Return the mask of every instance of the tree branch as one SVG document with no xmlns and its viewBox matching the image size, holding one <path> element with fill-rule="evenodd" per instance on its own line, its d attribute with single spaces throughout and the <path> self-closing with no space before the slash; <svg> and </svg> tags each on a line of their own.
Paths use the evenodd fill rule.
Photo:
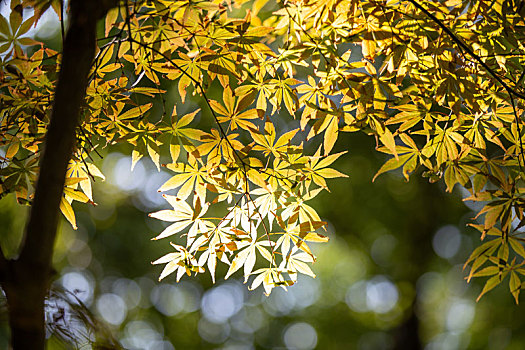
<svg viewBox="0 0 525 350">
<path fill-rule="evenodd" d="M 480 64 L 491 76 L 503 86 L 508 93 L 520 98 L 525 99 L 525 95 L 517 91 L 511 87 L 496 74 L 493 69 L 488 66 L 475 52 L 458 37 L 440 20 L 421 5 L 417 1 L 413 0 L 407 0 L 411 3 L 418 9 L 420 10 L 428 17 L 447 33 L 456 44 L 464 50 Z"/>
<path fill-rule="evenodd" d="M 520 119 L 519 119 L 515 105 L 514 96 L 525 100 L 525 95 L 510 86 L 491 68 L 467 45 L 458 37 L 441 21 L 416 1 L 414 0 L 407 0 L 420 10 L 448 34 L 455 43 L 472 57 L 498 82 L 502 85 L 509 95 L 514 113 L 517 129 L 519 141 L 520 152 L 518 156 L 518 162 L 521 172 L 524 172 L 525 156 L 522 137 L 521 136 Z M 521 154 L 522 162 L 519 161 L 519 157 Z"/>
</svg>

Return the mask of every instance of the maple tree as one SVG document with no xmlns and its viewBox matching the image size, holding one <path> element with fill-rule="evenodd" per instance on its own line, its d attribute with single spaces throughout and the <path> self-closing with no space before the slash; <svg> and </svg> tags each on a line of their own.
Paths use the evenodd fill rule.
<svg viewBox="0 0 525 350">
<path fill-rule="evenodd" d="M 315 276 L 309 265 L 316 260 L 309 243 L 329 241 L 321 232 L 325 224 L 308 201 L 328 188 L 327 179 L 347 176 L 331 166 L 344 153 L 332 153 L 340 132 L 363 132 L 375 137 L 379 151 L 391 156 L 375 175 L 400 168 L 406 178 L 418 170 L 432 182 L 443 179 L 449 192 L 459 183 L 471 193 L 467 200 L 484 202 L 482 224 L 472 223 L 481 233 L 482 244 L 474 250 L 465 265 L 470 265 L 468 277 L 489 277 L 480 297 L 509 276 L 509 288 L 517 303 L 523 284 L 525 250 L 520 228 L 525 225 L 523 191 L 525 91 L 525 1 L 355 1 L 167 1 L 70 1 L 69 26 L 60 52 L 24 35 L 50 6 L 63 19 L 65 12 L 62 1 L 12 1 L 9 19 L 0 16 L 0 85 L 2 165 L 0 171 L 2 195 L 14 193 L 19 203 L 33 206 L 18 259 L 1 258 L 0 270 L 10 309 L 14 348 L 34 347 L 31 334 L 43 341 L 43 301 L 50 279 L 52 251 L 59 211 L 76 228 L 73 201 L 94 203 L 92 181 L 105 177 L 91 160 L 99 149 L 126 142 L 132 147 L 132 167 L 147 156 L 158 168 L 166 167 L 173 175 L 158 191 L 178 191 L 163 196 L 172 208 L 155 212 L 149 216 L 172 223 L 154 239 L 171 238 L 174 251 L 152 262 L 165 265 L 159 277 L 209 272 L 214 282 L 217 263 L 229 266 L 225 279 L 241 269 L 252 290 L 262 285 L 268 295 L 275 286 L 285 287 L 296 282 L 298 273 Z M 162 96 L 175 84 L 181 104 L 169 107 Z M 24 19 L 23 6 L 33 6 L 35 15 Z M 215 123 L 210 129 L 199 124 L 199 116 Z M 104 31 L 96 32 L 97 19 L 104 18 Z M 190 113 L 177 113 L 190 104 Z M 28 326 L 28 314 L 37 318 Z M 152 107 L 160 103 L 161 113 Z"/>
</svg>

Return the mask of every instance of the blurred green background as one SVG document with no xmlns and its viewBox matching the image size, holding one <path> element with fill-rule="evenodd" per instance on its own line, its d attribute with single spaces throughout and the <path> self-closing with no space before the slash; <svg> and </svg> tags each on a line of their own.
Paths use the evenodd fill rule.
<svg viewBox="0 0 525 350">
<path fill-rule="evenodd" d="M 476 281 L 467 284 L 462 266 L 469 253 L 479 243 L 478 235 L 466 226 L 475 214 L 461 201 L 462 191 L 446 194 L 441 183 L 431 184 L 416 175 L 407 183 L 398 172 L 383 175 L 372 184 L 371 179 L 384 160 L 382 155 L 374 151 L 374 140 L 358 133 L 342 138 L 337 147 L 350 151 L 336 166 L 351 178 L 335 180 L 329 186 L 332 193 L 324 193 L 312 204 L 328 223 L 329 243 L 314 246 L 318 261 L 313 267 L 318 278 L 303 277 L 286 292 L 278 287 L 266 298 L 260 289 L 250 292 L 239 279 L 220 280 L 213 286 L 209 275 L 194 277 L 184 276 L 179 284 L 172 277 L 157 283 L 161 267 L 149 263 L 170 250 L 165 240 L 150 241 L 164 227 L 160 221 L 148 217 L 147 213 L 166 206 L 157 189 L 170 175 L 164 172 L 158 173 L 149 160 L 143 160 L 130 173 L 130 157 L 118 152 L 106 154 L 99 164 L 108 180 L 94 184 L 97 206 L 77 205 L 78 230 L 74 232 L 68 222 L 62 221 L 54 255 L 56 273 L 55 288 L 69 290 L 91 310 L 96 320 L 128 349 L 367 349 L 523 349 L 525 345 L 523 308 L 515 305 L 507 289 L 500 286 L 476 304 L 475 300 L 481 288 Z M 70 331 L 70 337 L 51 336 L 49 349 L 88 348 L 96 335 L 86 324 L 67 314 L 73 305 L 53 301 L 48 308 L 48 321 L 54 320 Z M 0 225 L 3 229 L 2 243 L 12 252 L 17 245 L 27 209 L 16 206 L 14 198 L 8 197 L 0 201 Z M 4 319 L 0 348 L 7 348 L 7 326 Z"/>
<path fill-rule="evenodd" d="M 278 287 L 266 298 L 260 289 L 249 292 L 238 275 L 226 281 L 219 279 L 214 286 L 208 274 L 197 277 L 184 276 L 179 284 L 171 277 L 157 282 L 162 267 L 149 264 L 171 250 L 166 240 L 150 241 L 164 227 L 162 222 L 148 217 L 148 213 L 168 206 L 156 189 L 171 176 L 165 171 L 157 172 L 150 160 L 141 160 L 131 174 L 130 147 L 122 145 L 103 155 L 96 163 L 108 179 L 96 182 L 93 195 L 98 206 L 75 205 L 79 230 L 74 231 L 64 219 L 61 223 L 54 256 L 56 276 L 53 288 L 58 293 L 48 302 L 49 349 L 91 349 L 96 340 L 114 337 L 127 349 L 351 349 L 368 350 L 391 349 L 490 349 L 525 349 L 525 319 L 522 305 L 516 305 L 504 284 L 475 303 L 483 281 L 467 284 L 462 266 L 469 254 L 479 243 L 479 234 L 467 227 L 475 215 L 470 203 L 463 203 L 464 192 L 457 187 L 452 194 L 445 193 L 442 183 L 431 184 L 417 174 L 408 182 L 397 172 L 382 175 L 373 184 L 371 180 L 386 158 L 375 150 L 375 140 L 362 134 L 344 134 L 335 147 L 349 152 L 336 163 L 336 168 L 349 175 L 349 179 L 337 179 L 329 183 L 331 193 L 325 192 L 311 203 L 328 225 L 329 243 L 313 247 L 319 261 L 312 268 L 317 275 L 315 279 L 304 276 L 286 292 Z M 0 201 L 0 241 L 7 254 L 14 254 L 19 243 L 28 209 L 17 205 L 14 197 L 8 196 Z M 59 45 L 56 25 L 44 18 L 37 36 L 55 46 Z M 0 349 L 8 347 L 8 329 L 5 314 L 0 328 Z M 175 89 L 166 85 L 165 103 L 170 107 L 178 103 Z M 177 107 L 179 113 L 193 109 L 200 102 L 196 100 Z M 205 128 L 210 122 L 205 114 L 199 124 Z M 291 128 L 283 119 L 283 129 Z M 163 108 L 159 98 L 157 109 Z"/>
</svg>

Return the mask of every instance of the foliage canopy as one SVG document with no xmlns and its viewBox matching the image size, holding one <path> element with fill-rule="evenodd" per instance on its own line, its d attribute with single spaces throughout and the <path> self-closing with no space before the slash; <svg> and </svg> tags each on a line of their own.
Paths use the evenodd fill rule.
<svg viewBox="0 0 525 350">
<path fill-rule="evenodd" d="M 516 0 L 378 1 L 337 0 L 251 1 L 126 1 L 108 12 L 91 72 L 74 155 L 70 162 L 60 209 L 68 221 L 76 227 L 72 201 L 93 202 L 91 186 L 95 178 L 105 178 L 90 159 L 101 148 L 128 142 L 132 147 L 132 169 L 141 158 L 149 157 L 160 171 L 162 165 L 174 174 L 158 191 L 177 190 L 176 195 L 163 195 L 172 209 L 161 210 L 149 216 L 172 223 L 154 239 L 185 237 L 184 245 L 170 243 L 175 250 L 152 263 L 166 265 L 159 278 L 209 271 L 214 281 L 217 263 L 228 264 L 227 278 L 242 267 L 245 281 L 253 274 L 252 289 L 262 284 L 266 292 L 295 283 L 298 273 L 315 276 L 308 264 L 316 260 L 308 244 L 329 240 L 318 232 L 325 224 L 308 202 L 327 187 L 327 179 L 347 176 L 331 167 L 342 154 L 333 152 L 339 133 L 362 131 L 377 138 L 377 150 L 391 156 L 375 175 L 400 168 L 406 178 L 418 170 L 432 182 L 443 179 L 449 192 L 457 183 L 471 192 L 467 200 L 482 202 L 484 219 L 471 225 L 480 230 L 482 243 L 465 263 L 471 267 L 467 278 L 489 276 L 480 297 L 509 276 L 509 288 L 517 303 L 525 270 L 525 250 L 520 228 L 525 225 L 523 192 L 525 92 L 525 2 Z M 20 203 L 30 205 L 62 54 L 25 36 L 48 5 L 63 15 L 56 1 L 24 1 L 35 8 L 35 16 L 23 20 L 18 2 L 13 0 L 10 18 L 0 17 L 0 104 L 1 142 L 4 152 L 0 171 L 2 196 L 13 191 Z M 182 103 L 167 107 L 163 96 L 174 85 Z M 198 122 L 200 114 L 215 123 L 210 129 Z M 212 216 L 210 207 L 217 207 L 223 215 Z"/>
</svg>

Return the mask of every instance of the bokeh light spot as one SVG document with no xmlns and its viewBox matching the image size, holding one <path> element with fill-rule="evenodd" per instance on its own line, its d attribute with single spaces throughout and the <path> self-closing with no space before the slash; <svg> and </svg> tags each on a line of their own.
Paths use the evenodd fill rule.
<svg viewBox="0 0 525 350">
<path fill-rule="evenodd" d="M 394 308 L 398 300 L 399 295 L 396 286 L 391 282 L 382 276 L 378 276 L 373 279 L 367 283 L 366 290 L 366 302 L 368 309 L 377 313 L 386 313 Z"/>
<path fill-rule="evenodd" d="M 317 344 L 317 333 L 313 327 L 309 324 L 304 322 L 299 322 L 293 324 L 286 329 L 284 333 L 284 341 L 287 348 L 290 349 L 305 350 L 314 349 Z"/>
<path fill-rule="evenodd" d="M 452 225 L 448 225 L 439 229 L 435 234 L 432 242 L 433 248 L 437 255 L 443 258 L 448 259 L 452 258 L 458 251 L 460 247 L 461 243 L 461 236 L 460 232 L 457 227 Z"/>
<path fill-rule="evenodd" d="M 96 305 L 98 313 L 103 317 L 105 321 L 113 325 L 119 325 L 123 322 L 126 317 L 127 313 L 127 308 L 125 303 L 123 299 L 119 296 L 115 294 L 111 293 L 107 293 L 101 295 L 98 299 Z"/>
<path fill-rule="evenodd" d="M 205 293 L 201 303 L 202 312 L 205 318 L 214 323 L 223 323 L 238 312 L 242 307 L 244 300 L 244 293 L 240 285 L 232 283 L 225 283 L 210 290 Z"/>
</svg>

